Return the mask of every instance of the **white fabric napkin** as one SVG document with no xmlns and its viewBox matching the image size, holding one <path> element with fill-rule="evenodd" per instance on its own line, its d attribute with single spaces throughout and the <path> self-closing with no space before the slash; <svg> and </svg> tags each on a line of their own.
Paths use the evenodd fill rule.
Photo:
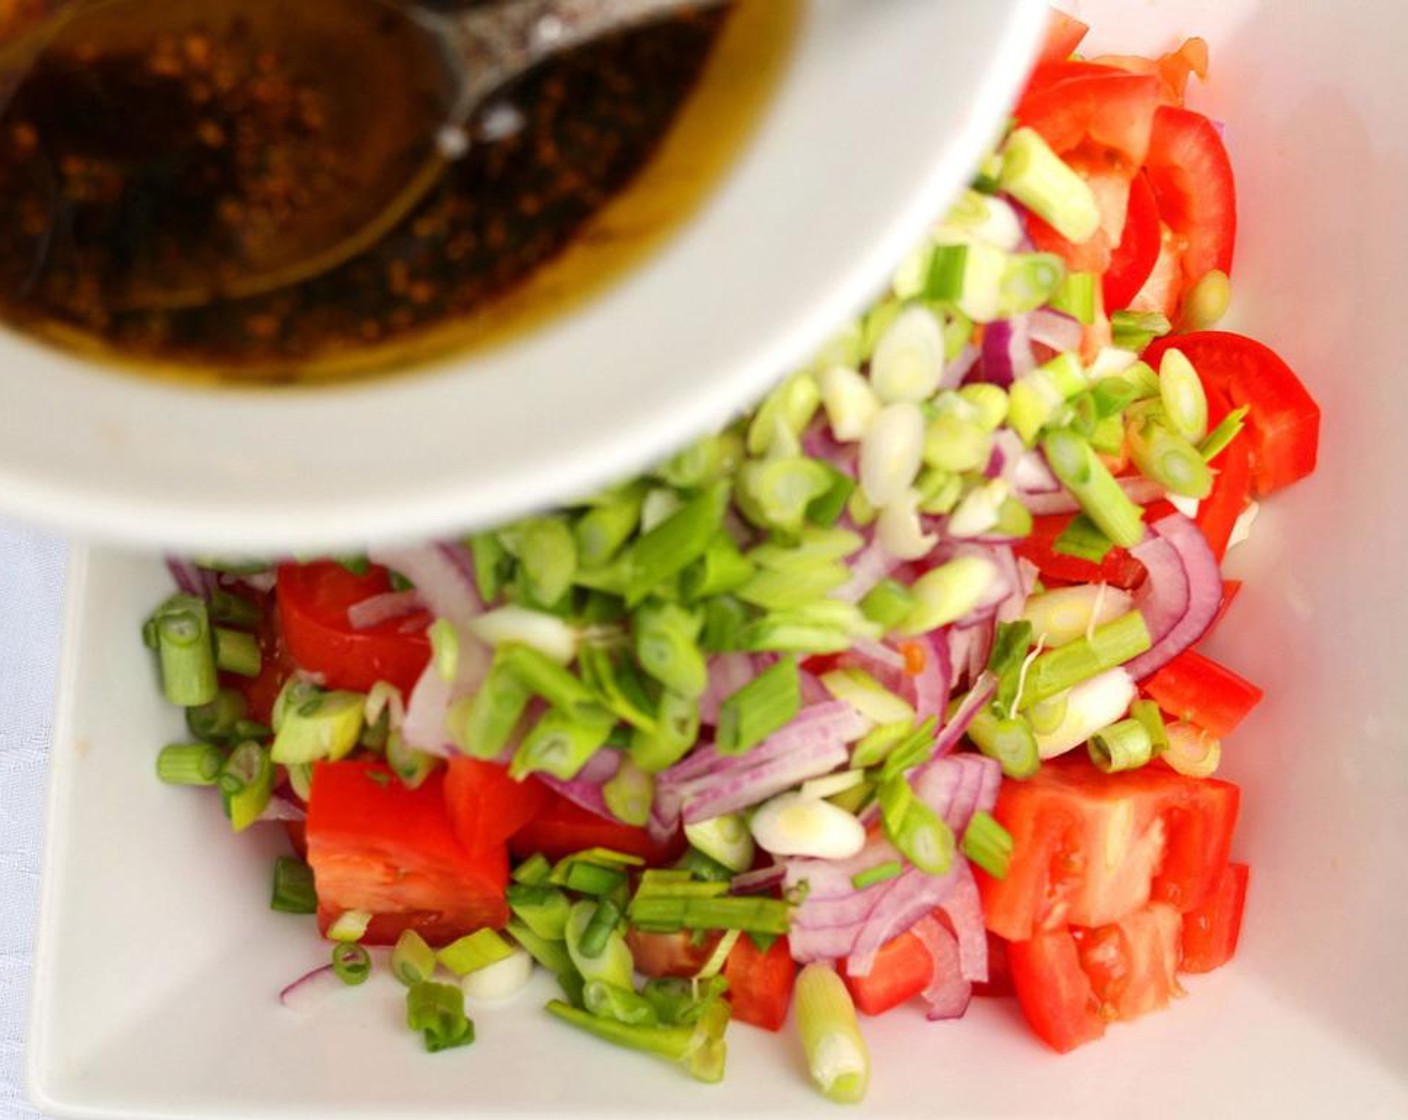
<svg viewBox="0 0 1408 1120">
<path fill-rule="evenodd" d="M 25 1094 L 24 1071 L 31 957 L 41 863 L 48 746 L 58 660 L 66 547 L 64 541 L 0 519 L 0 1120 L 37 1117 Z"/>
</svg>

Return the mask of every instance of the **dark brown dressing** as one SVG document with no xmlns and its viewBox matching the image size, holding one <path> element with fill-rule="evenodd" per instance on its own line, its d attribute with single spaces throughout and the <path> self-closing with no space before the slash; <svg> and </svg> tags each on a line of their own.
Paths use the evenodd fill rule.
<svg viewBox="0 0 1408 1120">
<path fill-rule="evenodd" d="M 392 50 L 373 75 L 282 57 L 255 20 L 202 20 L 200 0 L 188 0 L 190 26 L 176 35 L 59 35 L 29 64 L 0 119 L 0 323 L 129 370 L 244 386 L 319 383 L 409 368 L 428 358 L 503 341 L 574 305 L 628 268 L 693 211 L 734 157 L 779 71 L 795 12 L 792 2 L 749 0 L 637 30 L 557 58 L 493 98 L 480 115 L 484 128 L 511 133 L 475 142 L 463 157 L 448 164 L 417 209 L 373 247 L 329 272 L 265 295 L 182 308 L 134 308 L 126 297 L 136 278 L 164 269 L 214 267 L 227 255 L 257 255 L 260 243 L 299 223 L 317 221 L 335 192 L 354 191 L 366 172 L 345 134 L 347 120 L 374 111 L 377 82 L 418 80 L 397 70 Z M 376 57 L 374 43 L 346 43 L 345 58 Z M 361 99 L 349 114 L 343 98 Z M 354 33 L 375 37 L 371 23 Z"/>
</svg>

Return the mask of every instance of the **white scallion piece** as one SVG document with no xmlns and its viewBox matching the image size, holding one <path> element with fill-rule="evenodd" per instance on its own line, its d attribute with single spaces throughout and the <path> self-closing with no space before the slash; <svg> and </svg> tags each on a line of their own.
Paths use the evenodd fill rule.
<svg viewBox="0 0 1408 1120">
<path fill-rule="evenodd" d="M 887 504 L 880 512 L 876 524 L 876 538 L 888 554 L 902 561 L 917 560 L 928 554 L 937 542 L 937 534 L 924 532 L 920 516 L 920 494 L 911 488 Z"/>
<path fill-rule="evenodd" d="M 1126 670 L 1117 667 L 1072 687 L 1066 696 L 1064 713 L 1054 730 L 1036 735 L 1038 751 L 1042 759 L 1053 758 L 1085 743 L 1091 735 L 1122 718 L 1138 694 L 1134 681 Z"/>
<path fill-rule="evenodd" d="M 511 605 L 488 612 L 473 619 L 469 624 L 470 633 L 492 647 L 513 641 L 528 646 L 562 664 L 567 664 L 576 656 L 579 634 L 573 627 L 557 616 L 523 607 Z"/>
<path fill-rule="evenodd" d="M 870 363 L 870 379 L 876 393 L 883 403 L 920 402 L 932 396 L 939 387 L 944 369 L 944 342 L 941 326 L 933 313 L 924 306 L 910 306 L 901 311 L 878 340 Z"/>
<path fill-rule="evenodd" d="M 846 859 L 859 853 L 866 843 L 866 829 L 856 817 L 828 801 L 803 795 L 795 791 L 776 796 L 759 807 L 750 820 L 750 830 L 759 847 L 775 855 L 835 859 Z"/>
<path fill-rule="evenodd" d="M 880 509 L 910 488 L 918 474 L 922 459 L 925 424 L 923 414 L 916 404 L 909 402 L 896 402 L 885 407 L 875 416 L 860 443 L 859 472 L 861 490 L 872 505 Z"/>
<path fill-rule="evenodd" d="M 976 486 L 965 495 L 948 519 L 947 530 L 951 536 L 963 538 L 976 537 L 988 532 L 998 524 L 1001 507 L 1010 494 L 1011 486 L 1005 479 L 997 478 Z"/>
<path fill-rule="evenodd" d="M 459 983 L 466 998 L 485 1002 L 505 1000 L 515 995 L 527 985 L 533 973 L 534 962 L 530 954 L 520 947 L 515 946 L 509 955 L 491 964 L 466 974 Z"/>
<path fill-rule="evenodd" d="M 880 410 L 880 403 L 869 381 L 855 369 L 845 365 L 833 365 L 826 368 L 818 377 L 823 406 L 835 438 L 842 442 L 855 442 L 863 437 Z"/>
<path fill-rule="evenodd" d="M 755 851 L 755 843 L 746 823 L 739 814 L 726 814 L 684 825 L 685 836 L 691 845 L 725 867 L 736 872 L 746 871 L 752 864 Z"/>
<path fill-rule="evenodd" d="M 1093 629 L 1127 613 L 1132 607 L 1132 598 L 1127 591 L 1107 585 L 1088 584 L 1056 589 L 1029 597 L 1024 607 L 1022 617 L 1031 622 L 1034 635 L 1041 637 L 1046 648 L 1055 648 L 1085 636 Z"/>
</svg>

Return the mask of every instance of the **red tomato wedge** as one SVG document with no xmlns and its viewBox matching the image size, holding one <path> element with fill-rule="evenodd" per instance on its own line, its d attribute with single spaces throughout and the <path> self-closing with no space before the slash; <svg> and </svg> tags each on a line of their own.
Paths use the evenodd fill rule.
<svg viewBox="0 0 1408 1120">
<path fill-rule="evenodd" d="M 1239 787 L 1213 779 L 1193 779 L 1155 768 L 1105 775 L 1083 758 L 1067 756 L 1046 763 L 1032 779 L 1004 782 L 993 814 L 1013 836 L 1014 850 L 1006 879 L 997 880 L 977 870 L 988 929 L 1015 942 L 1066 924 L 1095 927 L 1116 921 L 1153 900 L 1170 902 L 1181 910 L 1191 909 L 1210 895 L 1227 861 L 1240 798 Z"/>
<path fill-rule="evenodd" d="M 1106 1025 L 1089 979 L 1083 971 L 1078 947 L 1069 930 L 1060 928 L 1008 944 L 1007 955 L 1014 989 L 1024 1016 L 1038 1037 L 1058 1053 L 1066 1053 L 1087 1042 L 1099 1039 L 1105 1033 Z"/>
<path fill-rule="evenodd" d="M 921 939 L 912 932 L 906 931 L 887 942 L 879 951 L 869 974 L 865 976 L 851 976 L 843 961 L 840 973 L 858 1009 L 868 1015 L 879 1015 L 916 997 L 928 986 L 934 971 L 933 958 Z"/>
<path fill-rule="evenodd" d="M 1208 972 L 1228 962 L 1235 954 L 1240 934 L 1249 878 L 1249 868 L 1246 864 L 1228 863 L 1214 892 L 1206 902 L 1184 915 L 1182 922 L 1182 970 L 1195 973 Z"/>
<path fill-rule="evenodd" d="M 461 756 L 448 759 L 444 784 L 445 800 L 454 830 L 462 845 L 473 853 L 502 844 L 536 815 L 548 799 L 548 790 L 534 779 L 518 782 L 509 776 L 505 765 Z"/>
<path fill-rule="evenodd" d="M 1174 234 L 1184 291 L 1213 268 L 1231 274 L 1236 231 L 1236 192 L 1231 162 L 1217 130 L 1206 116 L 1183 108 L 1167 105 L 1159 107 L 1154 117 L 1145 169 L 1157 203 L 1159 216 Z"/>
<path fill-rule="evenodd" d="M 305 670 L 320 673 L 328 687 L 364 692 L 383 679 L 408 695 L 430 658 L 430 643 L 424 632 L 431 620 L 427 612 L 388 621 L 359 631 L 348 620 L 349 606 L 392 589 L 387 569 L 373 565 L 365 575 L 355 575 L 333 561 L 322 561 L 308 564 L 284 564 L 278 569 L 277 598 L 284 641 L 293 659 Z"/>
<path fill-rule="evenodd" d="M 1135 73 L 1155 74 L 1160 78 L 1162 99 L 1165 104 L 1182 106 L 1188 79 L 1195 74 L 1201 79 L 1207 78 L 1209 62 L 1208 45 L 1204 39 L 1193 37 L 1184 41 L 1175 51 L 1169 52 L 1156 59 L 1141 56 L 1121 55 L 1101 55 L 1089 60 L 1093 63 L 1117 67 Z"/>
<path fill-rule="evenodd" d="M 1055 551 L 1055 543 L 1076 515 L 1070 514 L 1034 516 L 1032 532 L 1014 545 L 1015 554 L 1035 565 L 1045 581 L 1058 581 L 1062 583 L 1105 583 L 1127 590 L 1136 587 L 1145 577 L 1145 568 L 1124 549 L 1113 548 L 1100 563 Z"/>
<path fill-rule="evenodd" d="M 1062 1054 L 1102 1036 L 1109 1021 L 1132 1019 L 1163 1007 L 1181 991 L 1176 978 L 1182 921 L 1175 907 L 1157 902 L 1137 909 L 1117 921 L 1093 928 L 1059 928 L 1009 945 L 1008 953 L 1013 982 L 1022 1011 L 1038 1037 Z"/>
<path fill-rule="evenodd" d="M 1054 151 L 1085 177 L 1094 192 L 1101 212 L 1101 226 L 1093 237 L 1078 245 L 1068 241 L 1034 215 L 1028 223 L 1033 241 L 1044 250 L 1060 254 L 1074 270 L 1105 273 L 1125 226 L 1130 183 L 1148 155 L 1155 113 L 1158 108 L 1158 79 L 1150 75 L 1136 75 L 1109 68 L 1099 68 L 1098 72 L 1071 70 L 1065 79 L 1051 73 L 1039 76 L 1046 84 L 1029 88 L 1014 112 L 1018 124 L 1038 131 Z"/>
<path fill-rule="evenodd" d="M 1173 718 L 1193 722 L 1216 738 L 1224 738 L 1236 728 L 1264 697 L 1263 690 L 1216 662 L 1190 648 L 1179 654 L 1142 683 L 1143 691 Z"/>
<path fill-rule="evenodd" d="M 342 761 L 314 765 L 307 820 L 308 861 L 313 869 L 319 903 L 319 924 L 324 933 L 335 917 L 348 910 L 370 911 L 375 917 L 364 940 L 374 944 L 393 943 L 403 929 L 415 929 L 433 945 L 441 945 L 481 927 L 501 927 L 509 917 L 504 892 L 508 877 L 508 857 L 502 845 L 471 854 L 457 840 L 445 803 L 443 773 L 436 771 L 418 789 L 409 789 L 382 763 Z"/>
<path fill-rule="evenodd" d="M 554 860 L 591 847 L 601 847 L 642 857 L 655 866 L 678 854 L 680 846 L 657 843 L 645 829 L 601 817 L 549 790 L 542 808 L 510 838 L 509 845 L 514 855 L 524 859 L 537 851 Z"/>
<path fill-rule="evenodd" d="M 1036 65 L 1060 62 L 1068 59 L 1075 51 L 1089 30 L 1088 25 L 1065 13 L 1052 8 L 1048 10 L 1046 34 Z"/>
<path fill-rule="evenodd" d="M 1127 308 L 1144 285 L 1153 269 L 1160 250 L 1161 230 L 1157 204 L 1146 176 L 1141 173 L 1132 179 L 1125 222 L 1121 236 L 1112 253 L 1108 269 L 1102 277 L 1104 307 L 1108 314 Z"/>
<path fill-rule="evenodd" d="M 1290 367 L 1272 349 L 1242 335 L 1221 331 L 1200 331 L 1157 339 L 1146 350 L 1143 358 L 1156 368 L 1164 351 L 1175 346 L 1190 360 L 1205 385 L 1223 394 L 1234 407 L 1248 406 L 1247 430 L 1239 439 L 1246 439 L 1250 446 L 1253 492 L 1261 497 L 1309 475 L 1317 465 L 1320 407 Z"/>
<path fill-rule="evenodd" d="M 766 951 L 761 951 L 746 933 L 738 939 L 725 962 L 723 973 L 728 982 L 728 996 L 734 1018 L 769 1031 L 778 1031 L 783 1027 L 791 1001 L 797 968 L 785 936 L 775 940 Z"/>
</svg>

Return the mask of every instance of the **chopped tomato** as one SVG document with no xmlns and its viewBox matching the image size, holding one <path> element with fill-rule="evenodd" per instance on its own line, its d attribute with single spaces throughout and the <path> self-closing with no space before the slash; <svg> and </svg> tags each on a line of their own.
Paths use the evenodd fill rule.
<svg viewBox="0 0 1408 1120">
<path fill-rule="evenodd" d="M 253 679 L 234 674 L 222 674 L 222 684 L 235 689 L 245 697 L 248 717 L 266 725 L 270 724 L 273 705 L 285 683 L 297 667 L 284 642 L 275 599 L 271 594 L 261 605 L 264 612 L 258 636 L 261 659 L 260 673 Z"/>
<path fill-rule="evenodd" d="M 631 950 L 636 970 L 648 977 L 657 978 L 671 977 L 687 979 L 698 975 L 709 961 L 720 939 L 719 933 L 701 933 L 685 930 L 670 933 L 648 932 L 628 927 L 626 934 L 627 945 Z"/>
<path fill-rule="evenodd" d="M 1229 579 L 1223 581 L 1223 594 L 1217 613 L 1205 633 L 1204 637 L 1209 636 L 1223 620 L 1240 592 L 1243 585 L 1241 580 Z"/>
<path fill-rule="evenodd" d="M 1126 223 L 1130 184 L 1148 155 L 1155 112 L 1158 108 L 1158 79 L 1147 75 L 1135 75 L 1103 67 L 1100 72 L 1085 72 L 1030 89 L 1015 109 L 1017 124 L 1034 128 L 1060 156 L 1086 179 L 1095 195 L 1101 216 L 1100 229 L 1084 243 L 1071 243 L 1034 215 L 1029 222 L 1029 234 L 1040 249 L 1060 254 L 1074 270 L 1105 273 Z"/>
<path fill-rule="evenodd" d="M 516 856 L 525 857 L 539 851 L 552 860 L 592 847 L 601 847 L 642 857 L 654 866 L 678 854 L 679 846 L 659 843 L 644 829 L 602 817 L 549 790 L 541 810 L 510 838 L 509 847 Z"/>
<path fill-rule="evenodd" d="M 1044 581 L 1058 581 L 1064 583 L 1105 583 L 1127 590 L 1136 587 L 1145 577 L 1145 568 L 1124 549 L 1113 548 L 1100 563 L 1057 552 L 1053 546 L 1075 516 L 1071 514 L 1034 516 L 1032 532 L 1014 545 L 1014 552 L 1037 567 Z"/>
<path fill-rule="evenodd" d="M 1188 649 L 1179 654 L 1142 683 L 1143 691 L 1174 719 L 1190 721 L 1217 738 L 1224 738 L 1233 731 L 1263 698 L 1263 690 L 1223 666 L 1192 649 Z"/>
<path fill-rule="evenodd" d="M 383 679 L 408 695 L 430 659 L 430 643 L 425 631 L 432 618 L 424 611 L 362 629 L 353 628 L 348 618 L 348 608 L 368 598 L 393 590 L 387 569 L 372 565 L 365 575 L 354 574 L 335 562 L 322 561 L 308 564 L 284 564 L 278 569 L 277 596 L 284 641 L 295 662 L 304 669 L 321 675 L 328 687 L 364 692 Z"/>
<path fill-rule="evenodd" d="M 346 910 L 370 911 L 375 917 L 364 940 L 374 944 L 393 943 L 403 929 L 414 928 L 436 946 L 483 927 L 501 927 L 509 916 L 504 894 L 508 876 L 508 857 L 502 844 L 471 854 L 457 840 L 445 802 L 443 772 L 432 773 L 418 789 L 409 789 L 382 763 L 343 761 L 314 765 L 306 828 L 309 862 L 314 872 L 322 931 Z"/>
<path fill-rule="evenodd" d="M 1184 292 L 1209 271 L 1215 269 L 1231 274 L 1236 231 L 1236 193 L 1231 161 L 1213 123 L 1202 114 L 1176 106 L 1161 106 L 1154 117 L 1145 169 L 1157 203 L 1159 216 L 1174 234 Z"/>
<path fill-rule="evenodd" d="M 1212 491 L 1199 505 L 1195 520 L 1216 557 L 1220 560 L 1224 557 L 1237 521 L 1249 503 L 1252 477 L 1252 451 L 1249 437 L 1245 430 L 1211 461 L 1214 472 Z M 1223 395 L 1214 391 L 1209 394 L 1209 425 L 1215 425 L 1230 411 L 1224 403 L 1217 403 L 1215 399 Z"/>
<path fill-rule="evenodd" d="M 1009 945 L 1008 952 L 1013 982 L 1023 1014 L 1041 1039 L 1060 1053 L 1103 1036 L 1108 1021 L 1131 1019 L 1163 1007 L 1181 990 L 1176 979 L 1181 918 L 1174 906 L 1157 902 L 1137 909 L 1117 921 L 1093 928 L 1058 928 Z"/>
<path fill-rule="evenodd" d="M 475 852 L 503 843 L 537 814 L 547 800 L 548 789 L 532 778 L 520 782 L 509 776 L 506 766 L 463 756 L 450 758 L 447 764 L 444 791 L 448 810 L 456 835 L 467 850 Z"/>
<path fill-rule="evenodd" d="M 1059 928 L 1008 944 L 1008 958 L 1014 987 L 1023 1014 L 1038 1037 L 1058 1052 L 1064 1053 L 1103 1036 L 1106 1026 L 1089 979 L 1083 971 L 1077 945 L 1069 929 Z"/>
<path fill-rule="evenodd" d="M 1239 802 L 1238 787 L 1215 779 L 1194 779 L 1155 767 L 1105 775 L 1083 758 L 1067 756 L 1046 763 L 1032 779 L 1003 783 L 993 814 L 1013 837 L 1014 849 L 1007 876 L 999 881 L 977 870 L 988 928 L 1014 942 L 1062 925 L 1100 926 L 1116 921 L 1152 900 L 1167 901 L 1183 912 L 1200 904 L 1212 892 L 1227 860 Z"/>
<path fill-rule="evenodd" d="M 885 943 L 879 951 L 869 974 L 862 976 L 852 975 L 843 961 L 840 973 L 858 1009 L 867 1015 L 879 1015 L 914 998 L 926 988 L 933 977 L 934 967 L 933 958 L 918 935 L 908 930 Z"/>
<path fill-rule="evenodd" d="M 1244 438 L 1250 445 L 1253 493 L 1265 495 L 1312 473 L 1317 460 L 1320 413 L 1318 405 L 1291 368 L 1271 349 L 1242 335 L 1221 331 L 1200 331 L 1157 339 L 1145 350 L 1144 359 L 1157 368 L 1161 356 L 1169 347 L 1176 347 L 1188 358 L 1205 384 L 1225 395 L 1233 407 L 1246 406 L 1249 410 Z"/>
<path fill-rule="evenodd" d="M 1130 309 L 1141 312 L 1155 312 L 1172 322 L 1176 317 L 1182 294 L 1182 279 L 1177 237 L 1168 225 L 1160 219 L 1160 235 L 1159 250 L 1153 268 L 1140 289 L 1129 304 Z"/>
<path fill-rule="evenodd" d="M 1108 269 L 1102 277 L 1103 300 L 1106 311 L 1111 313 L 1127 308 L 1146 282 L 1159 255 L 1161 232 L 1157 203 L 1146 176 L 1141 173 L 1131 181 L 1126 218 L 1123 230 L 1111 256 Z"/>
<path fill-rule="evenodd" d="M 1228 863 L 1214 892 L 1204 903 L 1185 914 L 1182 921 L 1182 970 L 1195 973 L 1208 972 L 1226 963 L 1234 956 L 1239 938 L 1249 877 L 1249 868 L 1246 864 Z"/>
<path fill-rule="evenodd" d="M 728 982 L 728 996 L 735 1019 L 771 1031 L 779 1031 L 784 1024 L 791 1001 L 797 968 L 785 937 L 778 937 L 766 951 L 761 951 L 747 934 L 738 938 L 725 963 L 723 973 Z"/>
<path fill-rule="evenodd" d="M 1088 25 L 1065 13 L 1052 8 L 1048 12 L 1045 39 L 1038 58 L 1038 65 L 1060 62 L 1068 59 L 1075 51 L 1089 30 Z"/>
</svg>

